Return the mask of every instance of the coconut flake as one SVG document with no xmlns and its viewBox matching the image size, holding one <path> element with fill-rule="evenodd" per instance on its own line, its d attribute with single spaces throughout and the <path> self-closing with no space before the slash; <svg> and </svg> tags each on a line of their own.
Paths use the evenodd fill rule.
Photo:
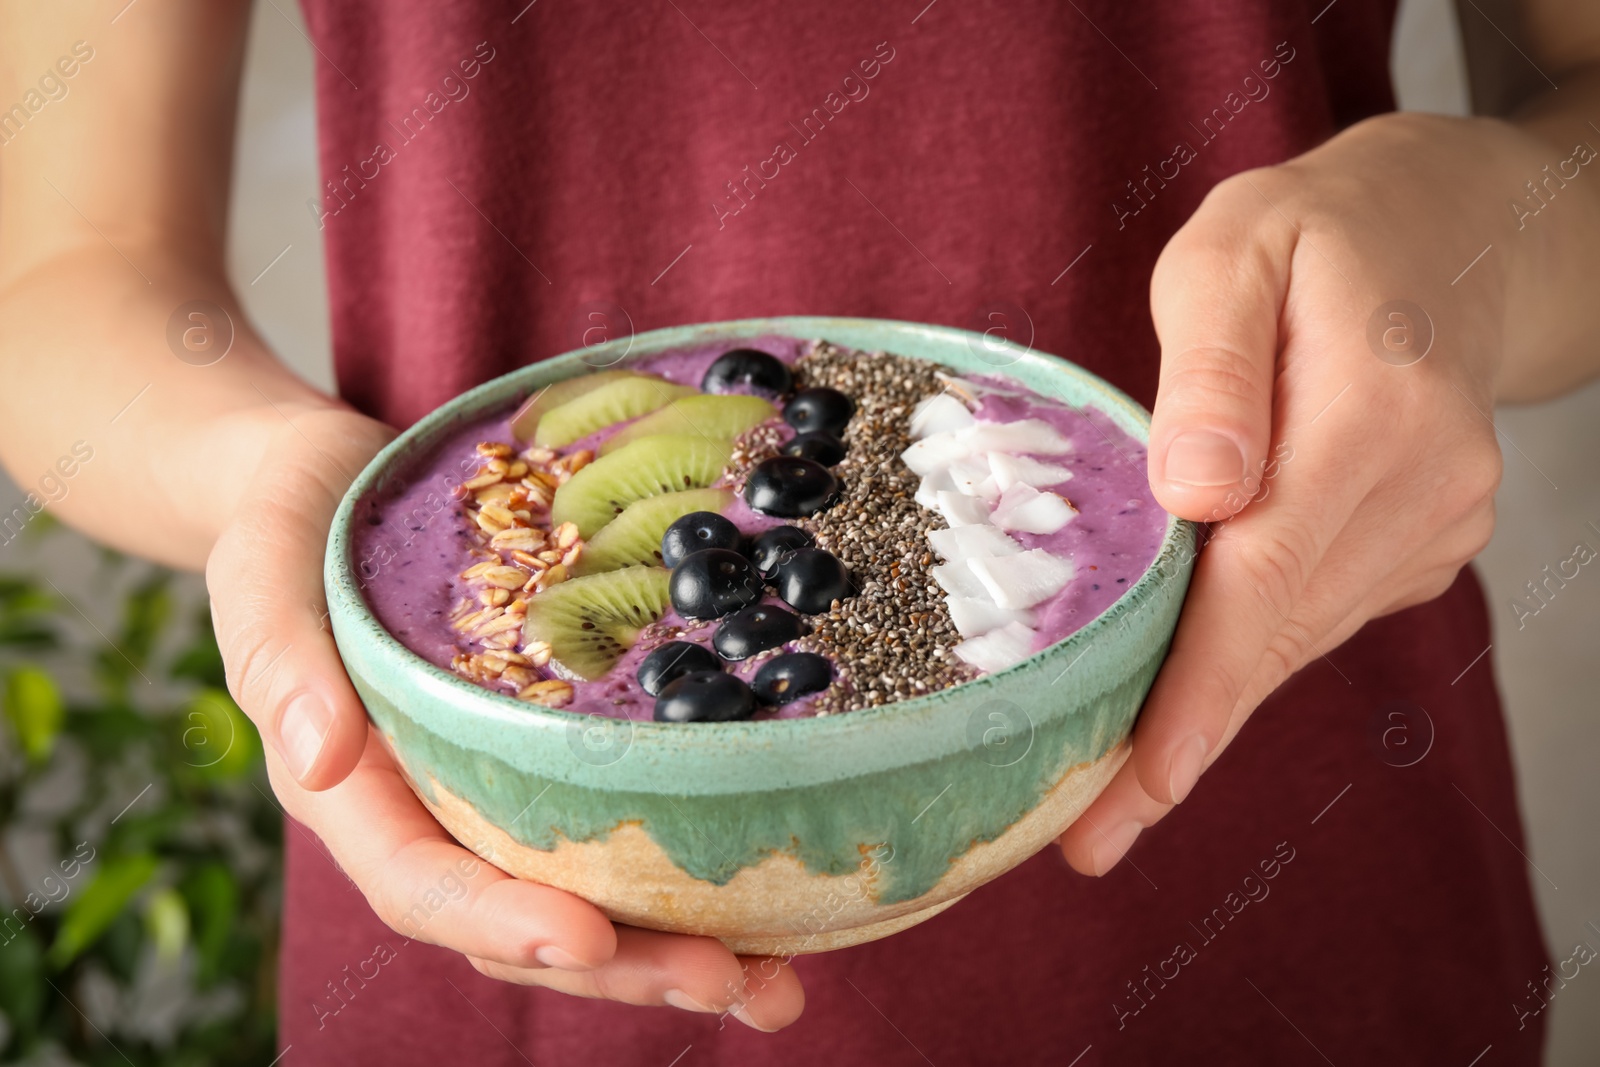
<svg viewBox="0 0 1600 1067">
<path fill-rule="evenodd" d="M 912 438 L 919 439 L 936 434 L 958 431 L 972 426 L 976 420 L 964 404 L 956 397 L 946 394 L 936 394 L 918 403 L 914 409 L 909 422 L 909 431 Z"/>
<path fill-rule="evenodd" d="M 1035 634 L 1033 630 L 1019 622 L 1013 622 L 985 634 L 962 641 L 952 649 L 958 658 L 984 672 L 991 673 L 1005 669 L 1026 658 L 1031 654 Z"/>
<path fill-rule="evenodd" d="M 988 460 L 998 488 L 1002 493 L 1016 484 L 1024 484 L 1037 489 L 1049 488 L 1071 479 L 1073 475 L 1068 468 L 1042 462 L 1023 455 L 1014 455 L 1003 452 L 988 453 Z"/>
<path fill-rule="evenodd" d="M 936 552 L 943 558 L 950 561 L 961 561 L 969 558 L 1008 555 L 1022 552 L 1023 548 L 1017 541 L 993 526 L 985 524 L 930 530 L 927 534 L 927 539 Z"/>
<path fill-rule="evenodd" d="M 1037 418 L 1000 422 L 980 422 L 956 435 L 960 440 L 954 443 L 964 446 L 969 452 L 1001 452 L 1019 454 L 1057 455 L 1072 451 L 1071 442 L 1047 422 Z"/>
<path fill-rule="evenodd" d="M 988 595 L 985 590 L 983 584 L 964 560 L 931 567 L 929 572 L 939 586 L 949 595 L 962 597 L 987 599 Z"/>
<path fill-rule="evenodd" d="M 968 559 L 967 564 L 991 599 L 1000 607 L 1016 609 L 1030 608 L 1056 594 L 1071 580 L 1075 569 L 1071 559 L 1057 556 L 1043 549 L 1034 549 L 1011 555 Z M 946 592 L 960 592 L 946 587 Z"/>
<path fill-rule="evenodd" d="M 987 454 L 980 453 L 953 462 L 947 470 L 955 490 L 963 495 L 981 499 L 991 507 L 1001 494 L 991 472 Z"/>
<path fill-rule="evenodd" d="M 924 477 L 936 469 L 947 467 L 955 461 L 971 455 L 974 450 L 966 435 L 972 432 L 970 428 L 965 430 L 933 434 L 913 443 L 901 454 L 901 458 L 914 473 Z"/>
<path fill-rule="evenodd" d="M 914 497 L 915 502 L 931 511 L 936 511 L 938 507 L 937 494 L 941 491 L 955 491 L 955 484 L 950 475 L 948 468 L 941 467 L 933 470 L 922 477 Z"/>
<path fill-rule="evenodd" d="M 988 506 L 982 500 L 950 491 L 938 491 L 937 496 L 938 505 L 937 509 L 951 527 L 974 525 L 987 525 L 989 518 Z"/>
<path fill-rule="evenodd" d="M 1053 534 L 1062 528 L 1076 516 L 1077 512 L 1059 495 L 1049 492 L 1042 492 L 1022 483 L 1013 485 L 1002 494 L 992 514 L 993 523 L 1001 529 L 1038 534 Z"/>
<path fill-rule="evenodd" d="M 1033 611 L 1001 608 L 986 597 L 968 597 L 948 595 L 945 600 L 952 622 L 963 638 L 975 637 L 1015 622 L 1032 627 L 1038 618 Z"/>
</svg>

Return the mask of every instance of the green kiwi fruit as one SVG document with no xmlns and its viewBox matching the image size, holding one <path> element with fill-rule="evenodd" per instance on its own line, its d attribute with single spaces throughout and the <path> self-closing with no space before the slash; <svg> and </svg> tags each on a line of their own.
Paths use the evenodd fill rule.
<svg viewBox="0 0 1600 1067">
<path fill-rule="evenodd" d="M 635 502 L 659 494 L 711 486 L 731 460 L 732 448 L 728 441 L 687 434 L 663 434 L 641 438 L 584 466 L 555 492 L 550 513 L 552 526 L 571 520 L 585 540 L 589 539 Z"/>
<path fill-rule="evenodd" d="M 623 428 L 603 443 L 599 451 L 603 455 L 641 437 L 664 433 L 699 434 L 713 438 L 730 439 L 776 416 L 779 412 L 761 396 L 731 395 L 697 395 L 683 397 Z"/>
<path fill-rule="evenodd" d="M 660 618 L 668 606 L 670 572 L 666 568 L 634 566 L 571 579 L 542 589 L 529 599 L 524 631 L 524 641 L 540 640 L 552 647 L 551 664 L 560 673 L 589 681 L 603 676 L 635 641 L 641 629 Z"/>
<path fill-rule="evenodd" d="M 636 376 L 633 372 L 613 369 L 578 376 L 553 383 L 538 390 L 520 407 L 510 420 L 510 431 L 517 441 L 531 442 L 537 427 L 544 414 L 608 383 L 623 378 Z"/>
<path fill-rule="evenodd" d="M 586 543 L 576 567 L 577 574 L 592 574 L 635 565 L 661 566 L 661 538 L 669 526 L 683 516 L 700 511 L 721 512 L 733 499 L 733 491 L 725 489 L 691 489 L 643 498 L 627 506 L 624 511 Z"/>
<path fill-rule="evenodd" d="M 551 448 L 563 447 L 609 425 L 650 413 L 680 398 L 698 393 L 693 387 L 673 384 L 657 378 L 638 375 L 628 375 L 607 382 L 545 412 L 534 432 L 534 443 Z"/>
</svg>

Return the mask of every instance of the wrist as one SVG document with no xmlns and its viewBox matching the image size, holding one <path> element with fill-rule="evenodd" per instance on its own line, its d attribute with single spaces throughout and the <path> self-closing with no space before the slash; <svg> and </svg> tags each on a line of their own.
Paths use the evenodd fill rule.
<svg viewBox="0 0 1600 1067">
<path fill-rule="evenodd" d="M 1545 134 L 1504 119 L 1397 113 L 1366 120 L 1287 166 L 1292 170 L 1315 161 L 1317 172 L 1354 180 L 1336 195 L 1340 217 L 1373 223 L 1382 260 L 1368 264 L 1372 275 L 1429 310 L 1444 347 L 1468 361 L 1470 377 L 1481 385 L 1484 400 L 1522 401 L 1549 395 L 1582 379 L 1593 361 L 1592 342 L 1600 321 L 1584 286 L 1600 267 L 1594 234 L 1600 233 L 1600 159 L 1583 165 L 1573 145 L 1561 150 Z"/>
<path fill-rule="evenodd" d="M 358 413 L 339 401 L 310 393 L 291 400 L 265 399 L 198 424 L 172 444 L 177 453 L 163 468 L 174 473 L 167 490 L 175 505 L 202 538 L 206 548 L 255 501 L 272 499 L 308 507 L 337 503 L 356 474 L 394 435 L 394 429 Z"/>
</svg>

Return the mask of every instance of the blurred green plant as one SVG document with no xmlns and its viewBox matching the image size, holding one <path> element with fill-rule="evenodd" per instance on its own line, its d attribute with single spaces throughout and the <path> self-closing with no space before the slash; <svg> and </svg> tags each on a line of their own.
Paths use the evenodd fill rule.
<svg viewBox="0 0 1600 1067">
<path fill-rule="evenodd" d="M 183 608 L 185 582 L 167 571 L 102 551 L 91 586 L 122 593 L 99 601 L 118 611 L 117 618 L 95 618 L 95 607 L 34 575 L 0 574 L 0 947 L 0 1063 L 78 1063 L 94 1065 L 268 1064 L 274 1056 L 275 968 L 281 883 L 281 819 L 265 779 L 259 736 L 226 692 L 223 668 L 205 605 Z"/>
</svg>

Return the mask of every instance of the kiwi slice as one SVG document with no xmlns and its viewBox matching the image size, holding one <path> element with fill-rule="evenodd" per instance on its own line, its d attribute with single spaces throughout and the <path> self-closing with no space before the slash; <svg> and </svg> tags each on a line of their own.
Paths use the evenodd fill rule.
<svg viewBox="0 0 1600 1067">
<path fill-rule="evenodd" d="M 510 431 L 517 440 L 527 442 L 532 440 L 536 429 L 544 414 L 608 383 L 622 378 L 638 376 L 629 371 L 613 369 L 578 376 L 553 383 L 538 390 L 524 402 L 510 420 Z"/>
<path fill-rule="evenodd" d="M 539 421 L 534 433 L 534 442 L 543 447 L 560 448 L 612 424 L 650 413 L 682 397 L 697 394 L 692 387 L 673 384 L 657 378 L 638 375 L 631 375 L 607 382 L 546 412 Z"/>
<path fill-rule="evenodd" d="M 551 647 L 551 663 L 559 673 L 590 681 L 603 676 L 635 641 L 641 629 L 659 618 L 668 607 L 670 571 L 664 568 L 635 566 L 572 579 L 542 589 L 529 600 L 524 629 L 524 641 L 544 641 Z"/>
<path fill-rule="evenodd" d="M 656 495 L 710 486 L 731 460 L 732 448 L 728 441 L 687 434 L 663 434 L 640 438 L 582 468 L 556 491 L 551 506 L 551 525 L 569 521 L 576 524 L 583 538 L 590 539 L 634 502 Z"/>
<path fill-rule="evenodd" d="M 708 395 L 700 394 L 679 399 L 623 428 L 603 443 L 599 451 L 603 455 L 641 437 L 664 433 L 697 434 L 715 438 L 730 439 L 778 415 L 777 410 L 767 401 L 759 397 L 743 395 Z"/>
<path fill-rule="evenodd" d="M 577 565 L 577 574 L 592 574 L 635 565 L 660 566 L 662 562 L 661 543 L 663 535 L 671 524 L 686 515 L 700 511 L 721 512 L 732 501 L 733 493 L 725 489 L 692 489 L 647 497 L 627 506 L 625 510 L 587 542 Z"/>
</svg>

